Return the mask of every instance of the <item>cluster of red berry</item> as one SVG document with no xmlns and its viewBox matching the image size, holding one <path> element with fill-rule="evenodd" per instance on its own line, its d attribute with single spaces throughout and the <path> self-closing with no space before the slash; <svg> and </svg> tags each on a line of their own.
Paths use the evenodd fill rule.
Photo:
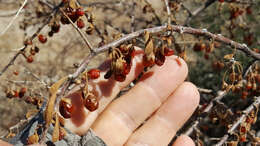
<svg viewBox="0 0 260 146">
<path fill-rule="evenodd" d="M 118 48 L 112 50 L 111 49 L 109 54 L 111 61 L 110 68 L 104 76 L 105 79 L 107 79 L 111 77 L 113 74 L 114 79 L 117 81 L 122 82 L 126 79 L 126 75 L 130 72 L 132 64 L 132 58 L 134 57 L 135 51 L 135 50 L 132 44 L 128 44 L 130 45 L 122 45 Z"/>
<path fill-rule="evenodd" d="M 82 8 L 80 8 L 74 9 L 68 6 L 68 8 L 67 6 L 64 12 L 66 13 L 66 14 L 70 19 L 73 23 L 77 22 L 77 26 L 81 29 L 85 27 L 85 23 L 84 22 L 81 18 L 83 16 L 84 16 L 85 13 Z M 70 24 L 70 23 L 69 19 L 65 16 L 62 16 L 60 21 L 61 21 L 62 24 Z"/>
<path fill-rule="evenodd" d="M 27 90 L 27 88 L 23 87 L 19 90 L 8 90 L 10 89 L 6 90 L 6 97 L 11 98 L 22 98 L 25 94 Z"/>
<path fill-rule="evenodd" d="M 22 53 L 23 55 L 26 59 L 28 63 L 32 63 L 34 61 L 33 57 L 38 53 L 39 53 L 40 50 L 37 46 L 33 45 L 32 41 L 30 39 L 26 39 L 28 40 L 24 41 L 24 44 L 27 48 L 29 45 L 30 49 L 29 47 L 29 55 L 27 55 L 28 53 L 27 54 L 24 50 Z M 39 40 L 44 38 L 44 36 L 40 34 L 39 37 L 38 35 Z M 45 41 L 44 39 L 45 43 L 47 41 L 47 37 Z"/>
<path fill-rule="evenodd" d="M 80 96 L 84 105 L 88 110 L 92 112 L 96 110 L 98 108 L 99 104 L 97 97 L 91 93 L 89 93 L 88 89 L 84 89 L 84 88 L 79 91 L 78 96 Z M 72 113 L 75 109 L 76 108 L 72 105 L 71 100 L 70 98 L 62 98 L 62 99 L 59 104 L 59 111 L 60 113 L 65 119 L 70 118 L 71 118 L 72 114 Z M 86 74 L 84 73 L 79 84 L 82 82 L 84 84 L 86 84 L 85 86 L 87 87 L 88 86 L 87 84 L 87 80 L 90 79 L 90 80 L 97 79 L 100 77 L 100 70 L 96 69 L 90 69 Z"/>
</svg>

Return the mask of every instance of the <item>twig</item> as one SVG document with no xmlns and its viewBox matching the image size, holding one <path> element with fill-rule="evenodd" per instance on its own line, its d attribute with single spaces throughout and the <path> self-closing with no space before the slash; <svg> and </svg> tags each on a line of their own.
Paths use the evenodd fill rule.
<svg viewBox="0 0 260 146">
<path fill-rule="evenodd" d="M 5 29 L 1 32 L 0 36 L 2 36 L 11 26 L 22 10 L 26 4 L 28 0 L 25 0 L 21 7 L 19 9 L 16 14 L 12 19 Z"/>
<path fill-rule="evenodd" d="M 60 10 L 65 17 L 69 20 L 72 25 L 77 31 L 83 39 L 86 44 L 89 48 L 91 52 L 96 51 L 94 50 L 93 49 L 93 48 L 87 38 L 84 34 L 73 22 L 64 11 L 60 8 L 59 10 Z"/>
<path fill-rule="evenodd" d="M 6 71 L 10 66 L 14 64 L 15 61 L 20 54 L 23 54 L 23 52 L 26 48 L 28 46 L 24 45 L 25 46 L 21 47 L 18 51 L 9 62 L 1 71 L 0 74 L 0 76 L 3 75 L 4 71 L 5 73 Z M 33 40 L 39 33 L 50 21 L 53 15 L 55 15 L 57 11 L 57 8 L 61 6 L 61 4 L 57 6 L 53 9 L 54 14 L 53 12 L 52 15 L 44 22 L 43 23 L 37 30 L 29 39 L 29 40 Z"/>
<path fill-rule="evenodd" d="M 204 110 L 203 110 L 201 114 L 202 116 L 202 113 L 209 113 L 213 107 L 213 103 L 215 102 L 219 102 L 227 93 L 227 91 L 222 91 L 220 94 L 211 101 L 210 102 Z M 199 116 L 197 118 L 190 127 L 191 128 L 188 128 L 185 132 L 184 131 L 185 135 L 189 135 L 193 132 L 194 128 L 198 126 L 200 119 L 201 121 L 201 116 Z M 243 74 L 244 79 L 250 71 L 253 66 L 256 66 L 254 65 L 258 62 L 256 61 L 252 63 L 246 70 L 244 76 Z M 239 82 L 244 82 L 244 80 L 243 80 Z"/>
<path fill-rule="evenodd" d="M 13 65 L 15 61 L 20 54 L 22 54 L 23 51 L 26 47 L 27 46 L 23 46 L 15 55 L 9 62 L 2 70 L 0 73 L 0 77 L 11 65 Z"/>
<path fill-rule="evenodd" d="M 157 14 L 156 12 L 150 3 L 146 0 L 143 1 L 146 3 L 146 4 L 151 6 L 153 15 L 154 15 L 160 26 L 162 24 L 160 18 Z"/>
<path fill-rule="evenodd" d="M 209 94 L 213 92 L 211 89 L 199 88 L 197 88 L 199 92 Z"/>
<path fill-rule="evenodd" d="M 132 11 L 132 15 L 130 16 L 131 20 L 131 32 L 134 32 L 135 30 L 135 13 L 134 15 L 135 11 L 136 4 L 137 3 L 133 2 Z"/>
<path fill-rule="evenodd" d="M 191 20 L 195 17 L 199 15 L 200 13 L 206 9 L 217 0 L 208 0 L 204 5 L 198 8 L 194 11 L 193 12 L 189 11 L 184 5 L 183 7 L 187 10 L 188 10 L 189 16 L 187 20 L 185 21 L 185 25 L 188 25 Z"/>
<path fill-rule="evenodd" d="M 221 139 L 215 146 L 222 146 L 227 140 L 230 134 L 232 134 L 235 129 L 243 122 L 246 117 L 254 108 L 259 106 L 260 102 L 260 97 L 256 97 L 256 100 L 248 107 L 241 113 L 243 113 L 237 121 L 233 123 L 231 128 L 226 132 L 228 133 L 224 135 Z"/>
<path fill-rule="evenodd" d="M 11 10 L 13 11 L 9 11 L 7 12 L 5 11 L 4 13 L 0 13 L 0 17 L 10 17 L 16 15 L 18 11 L 16 10 Z M 25 12 L 23 10 L 19 13 L 22 14 L 20 13 Z"/>
<path fill-rule="evenodd" d="M 145 32 L 146 31 L 152 33 L 156 33 L 164 31 L 167 27 L 167 25 L 162 25 L 164 26 L 160 26 L 151 28 L 144 29 L 125 35 L 119 39 L 112 42 L 108 44 L 98 48 L 95 48 L 95 53 L 90 53 L 84 60 L 76 71 L 76 72 L 71 75 L 71 78 L 74 79 L 82 72 L 85 70 L 85 67 L 96 53 L 97 54 L 107 51 L 110 48 L 115 47 L 119 45 L 124 42 L 131 40 L 139 36 Z M 216 41 L 218 41 L 224 43 L 224 44 L 232 46 L 232 47 L 242 51 L 256 59 L 260 60 L 260 54 L 257 53 L 251 50 L 246 45 L 235 42 L 223 36 L 214 34 L 209 32 L 202 29 L 197 29 L 189 27 L 185 27 L 176 25 L 170 25 L 172 29 L 172 31 L 176 31 L 177 32 L 191 34 L 205 36 L 211 38 L 212 38 Z"/>
<path fill-rule="evenodd" d="M 38 81 L 42 84 L 48 89 L 50 88 L 50 86 L 42 80 L 36 75 L 30 71 L 26 66 L 25 68 L 26 72 L 29 74 Z"/>
<path fill-rule="evenodd" d="M 258 4 L 256 2 L 248 0 L 249 1 L 245 0 L 247 1 L 239 0 L 235 0 L 237 1 L 231 0 L 226 0 L 224 1 L 228 3 L 232 3 L 243 4 L 241 5 L 246 4 Z"/>
<path fill-rule="evenodd" d="M 168 25 L 172 24 L 171 23 L 171 11 L 169 5 L 169 1 L 168 0 L 164 0 L 167 11 L 168 19 Z"/>
</svg>

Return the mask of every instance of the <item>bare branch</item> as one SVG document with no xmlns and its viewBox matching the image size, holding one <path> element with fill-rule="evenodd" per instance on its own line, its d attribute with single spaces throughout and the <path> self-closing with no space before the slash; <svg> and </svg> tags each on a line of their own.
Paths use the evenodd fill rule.
<svg viewBox="0 0 260 146">
<path fill-rule="evenodd" d="M 260 97 L 256 97 L 256 100 L 248 107 L 241 113 L 243 113 L 236 122 L 233 123 L 231 128 L 228 130 L 227 134 L 224 135 L 221 139 L 215 146 L 222 146 L 227 140 L 229 136 L 229 134 L 232 134 L 237 127 L 244 121 L 246 117 L 255 107 L 259 107 L 260 101 Z"/>
<path fill-rule="evenodd" d="M 26 4 L 28 0 L 25 0 L 21 7 L 19 9 L 16 14 L 12 19 L 5 29 L 1 32 L 0 36 L 2 36 L 11 26 L 14 22 L 15 20 L 18 16 Z"/>
<path fill-rule="evenodd" d="M 171 11 L 169 5 L 169 1 L 168 0 L 164 0 L 167 11 L 168 19 L 168 25 L 172 24 L 171 23 Z"/>
<path fill-rule="evenodd" d="M 83 39 L 86 44 L 89 48 L 92 53 L 94 51 L 93 48 L 87 38 L 84 34 L 72 21 L 64 11 L 60 8 L 60 10 L 65 17 L 69 20 L 72 25 L 77 31 Z"/>
<path fill-rule="evenodd" d="M 210 102 L 207 106 L 202 112 L 201 114 L 204 113 L 208 113 L 212 110 L 213 106 L 214 101 L 215 102 L 218 102 L 229 92 L 225 91 L 221 91 L 219 95 L 212 100 Z M 193 132 L 194 128 L 198 126 L 200 119 L 201 121 L 201 116 L 198 116 L 197 118 L 190 127 L 191 128 L 188 128 L 185 132 L 184 131 L 185 135 L 189 135 Z M 253 66 L 258 62 L 256 61 L 254 62 L 249 66 L 245 72 L 244 77 L 245 78 L 250 71 Z M 246 80 L 242 80 L 239 82 L 243 82 Z"/>
</svg>

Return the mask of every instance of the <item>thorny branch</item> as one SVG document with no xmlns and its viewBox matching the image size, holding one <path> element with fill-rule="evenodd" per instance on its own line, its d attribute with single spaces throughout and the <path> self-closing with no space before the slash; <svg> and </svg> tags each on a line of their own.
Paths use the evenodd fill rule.
<svg viewBox="0 0 260 146">
<path fill-rule="evenodd" d="M 243 122 L 245 118 L 255 107 L 259 107 L 260 101 L 260 97 L 256 97 L 256 100 L 248 107 L 241 113 L 243 113 L 237 121 L 233 123 L 231 128 L 228 130 L 227 134 L 224 135 L 221 139 L 216 145 L 216 146 L 220 146 L 224 144 L 227 140 L 230 134 L 232 134 L 237 127 Z"/>
</svg>

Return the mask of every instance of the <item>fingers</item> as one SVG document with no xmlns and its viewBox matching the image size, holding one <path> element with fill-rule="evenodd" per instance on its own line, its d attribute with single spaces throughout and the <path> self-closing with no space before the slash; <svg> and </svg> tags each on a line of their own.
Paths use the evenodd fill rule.
<svg viewBox="0 0 260 146">
<path fill-rule="evenodd" d="M 136 54 L 132 61 L 132 65 L 130 73 L 127 76 L 126 80 L 123 82 L 119 82 L 115 81 L 112 77 L 109 79 L 104 79 L 104 74 L 106 73 L 108 66 L 109 68 L 109 64 L 110 63 L 106 62 L 100 66 L 102 71 L 99 78 L 95 80 L 91 80 L 89 83 L 89 87 L 91 92 L 95 94 L 99 100 L 99 106 L 97 110 L 92 112 L 90 112 L 84 107 L 82 99 L 81 92 L 77 91 L 79 87 L 71 94 L 66 98 L 71 98 L 72 102 L 72 106 L 76 107 L 73 113 L 72 111 L 71 118 L 67 119 L 64 120 L 64 126 L 68 129 L 77 134 L 81 135 L 85 134 L 97 117 L 104 109 L 116 96 L 120 91 L 120 90 L 126 86 L 140 74 L 143 69 L 142 60 L 142 54 L 143 52 L 139 49 L 138 48 L 135 54 Z"/>
<path fill-rule="evenodd" d="M 109 106 L 99 117 L 95 122 L 92 127 L 95 132 L 99 136 L 109 145 L 121 145 L 126 142 L 128 138 L 137 127 L 155 111 L 156 111 L 170 94 L 183 82 L 187 75 L 188 70 L 186 65 L 184 61 L 180 59 L 182 66 L 178 65 L 175 60 L 176 56 L 167 58 L 165 63 L 162 67 L 157 66 L 153 67 L 148 73 L 146 73 L 139 83 L 125 95 L 112 103 Z"/>
<path fill-rule="evenodd" d="M 199 94 L 196 87 L 192 84 L 186 82 L 179 86 L 177 90 L 172 94 L 160 108 L 145 124 L 134 132 L 128 140 L 125 146 L 140 145 L 146 145 L 153 146 L 164 145 L 168 145 L 168 144 L 175 134 L 182 126 L 188 119 L 192 114 L 198 105 L 199 103 Z"/>
<path fill-rule="evenodd" d="M 195 146 L 195 144 L 192 139 L 188 136 L 185 135 L 181 135 L 181 136 L 177 138 L 177 139 L 172 146 Z"/>
<path fill-rule="evenodd" d="M 0 146 L 12 146 L 12 145 L 4 141 L 0 140 Z"/>
</svg>

